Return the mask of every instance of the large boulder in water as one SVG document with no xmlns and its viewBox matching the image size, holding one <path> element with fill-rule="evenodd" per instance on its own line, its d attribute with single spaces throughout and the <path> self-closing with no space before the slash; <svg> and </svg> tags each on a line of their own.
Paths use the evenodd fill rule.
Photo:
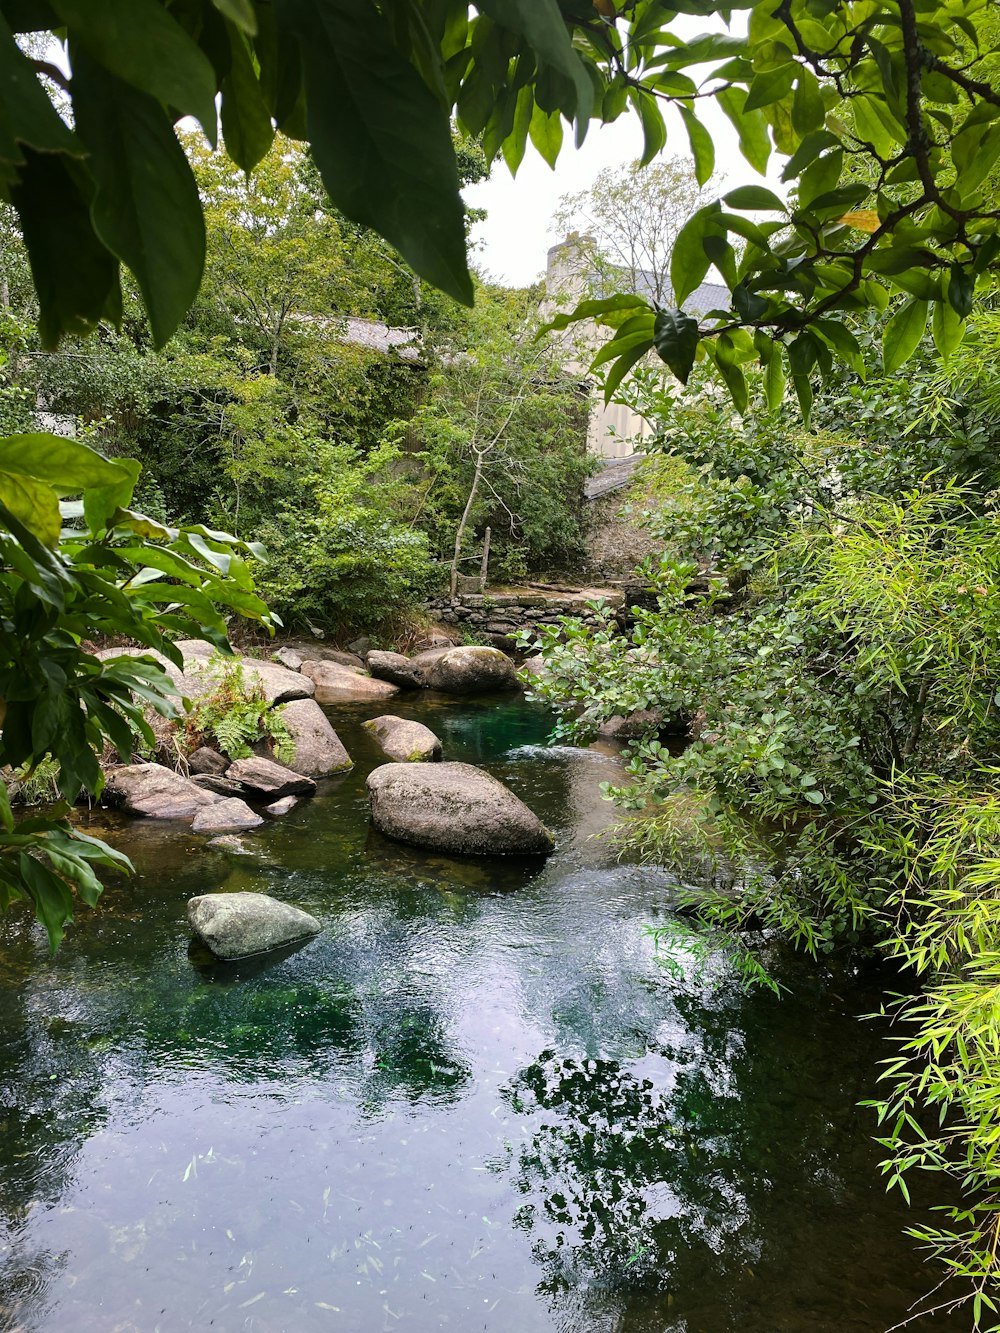
<svg viewBox="0 0 1000 1333">
<path fill-rule="evenodd" d="M 264 894 L 251 892 L 228 892 L 200 896 L 189 900 L 187 908 L 188 919 L 194 933 L 216 957 L 233 960 L 265 952 L 298 942 L 318 933 L 321 929 L 320 923 L 308 913 Z"/>
<path fill-rule="evenodd" d="M 119 805 L 129 813 L 152 818 L 190 820 L 202 809 L 216 804 L 221 799 L 216 793 L 203 789 L 171 769 L 154 763 L 141 763 L 112 770 L 107 779 L 103 794 L 109 803 Z"/>
<path fill-rule="evenodd" d="M 311 698 L 284 704 L 279 714 L 291 734 L 295 749 L 289 764 L 296 772 L 313 778 L 324 777 L 352 768 L 352 761 L 336 732 L 318 704 Z"/>
<path fill-rule="evenodd" d="M 554 850 L 554 838 L 532 811 L 501 782 L 472 765 L 450 762 L 430 764 L 395 763 L 381 766 L 371 773 L 367 782 L 373 821 L 377 829 L 387 836 L 413 845 L 446 852 L 486 855 L 547 855 Z"/>
<path fill-rule="evenodd" d="M 419 655 L 411 661 L 421 672 L 427 689 L 459 695 L 470 695 L 520 689 L 520 684 L 514 664 L 503 652 L 495 648 L 472 646 L 461 646 Z"/>
<path fill-rule="evenodd" d="M 400 762 L 423 762 L 441 760 L 442 748 L 439 738 L 428 728 L 420 723 L 392 715 L 385 715 L 362 724 L 365 730 L 375 738 L 385 754 L 392 760 Z"/>
</svg>

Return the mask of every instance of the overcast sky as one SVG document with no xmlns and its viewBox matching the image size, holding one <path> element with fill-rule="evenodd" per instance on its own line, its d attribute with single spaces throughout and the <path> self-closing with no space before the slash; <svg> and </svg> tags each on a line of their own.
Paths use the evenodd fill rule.
<svg viewBox="0 0 1000 1333">
<path fill-rule="evenodd" d="M 630 111 L 608 126 L 593 121 L 582 149 L 577 151 L 568 132 L 554 172 L 529 144 L 517 177 L 513 179 L 502 159 L 495 164 L 490 180 L 468 189 L 465 196 L 471 206 L 487 209 L 487 220 L 475 228 L 472 236 L 478 247 L 473 257 L 476 265 L 495 281 L 515 286 L 530 284 L 544 272 L 547 249 L 563 238 L 552 231 L 551 221 L 562 195 L 588 189 L 602 168 L 627 165 L 642 155 L 642 133 L 638 117 Z M 699 104 L 698 113 L 714 138 L 717 170 L 706 188 L 722 193 L 741 184 L 758 183 L 762 179 L 741 156 L 734 127 L 710 97 Z M 672 109 L 667 112 L 668 141 L 663 155 L 690 157 L 687 136 L 678 116 Z M 771 162 L 767 177 L 770 187 L 784 197 L 788 188 L 778 183 L 782 162 Z M 703 20 L 687 20 L 687 28 L 704 28 Z M 683 19 L 673 27 L 688 37 Z"/>
</svg>

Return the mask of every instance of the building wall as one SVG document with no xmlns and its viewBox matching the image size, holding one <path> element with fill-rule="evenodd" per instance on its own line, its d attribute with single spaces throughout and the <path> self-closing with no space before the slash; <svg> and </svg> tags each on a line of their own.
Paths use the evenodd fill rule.
<svg viewBox="0 0 1000 1333">
<path fill-rule="evenodd" d="M 605 404 L 596 380 L 591 387 L 591 409 L 588 423 L 587 442 L 588 451 L 602 458 L 625 458 L 636 452 L 636 442 L 652 433 L 646 421 L 622 404 Z M 587 295 L 585 246 L 592 238 L 571 233 L 566 240 L 548 250 L 543 315 L 547 320 L 560 311 L 570 310 Z M 590 361 L 608 335 L 591 321 L 585 321 L 551 337 L 562 339 L 564 347 L 564 369 L 586 380 Z"/>
</svg>

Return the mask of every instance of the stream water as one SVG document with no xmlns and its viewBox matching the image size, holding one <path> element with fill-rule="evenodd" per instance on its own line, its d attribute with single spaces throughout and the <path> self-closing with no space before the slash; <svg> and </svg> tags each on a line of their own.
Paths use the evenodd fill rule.
<svg viewBox="0 0 1000 1333">
<path fill-rule="evenodd" d="M 186 829 L 95 812 L 90 826 L 133 855 L 137 877 L 110 885 L 96 912 L 83 910 L 54 961 L 25 917 L 0 922 L 0 1329 L 68 1333 L 209 1329 L 263 1333 L 432 1333 L 440 1329 L 494 1333 L 759 1333 L 824 1330 L 878 1332 L 901 1320 L 934 1279 L 901 1229 L 917 1217 L 882 1189 L 869 1115 L 855 1104 L 873 1093 L 882 1037 L 858 1016 L 878 1006 L 878 975 L 775 955 L 770 962 L 789 995 L 743 994 L 720 960 L 706 978 L 670 979 L 645 931 L 669 912 L 671 881 L 662 871 L 622 864 L 595 834 L 614 818 L 597 785 L 621 775 L 614 752 L 544 747 L 549 715 L 519 698 L 458 703 L 423 698 L 395 709 L 436 729 L 448 757 L 481 764 L 506 781 L 558 833 L 559 851 L 545 863 L 449 859 L 391 843 L 370 831 L 363 777 L 381 758 L 359 726 L 375 709 L 330 713 L 357 766 L 286 817 L 246 838 L 248 858 L 209 850 Z M 256 887 L 308 909 L 325 924 L 314 943 L 282 958 L 214 969 L 190 949 L 184 904 L 195 892 Z M 968 1318 L 909 1324 L 910 1329 L 965 1330 Z"/>
</svg>

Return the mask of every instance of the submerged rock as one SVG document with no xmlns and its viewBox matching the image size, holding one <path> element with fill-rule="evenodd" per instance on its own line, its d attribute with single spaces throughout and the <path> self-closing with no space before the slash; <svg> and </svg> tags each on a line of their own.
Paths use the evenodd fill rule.
<svg viewBox="0 0 1000 1333">
<path fill-rule="evenodd" d="M 309 777 L 291 770 L 270 760 L 255 756 L 249 758 L 237 760 L 228 769 L 226 777 L 239 783 L 243 789 L 255 795 L 275 800 L 286 795 L 313 795 L 316 790 L 316 783 Z"/>
<path fill-rule="evenodd" d="M 107 779 L 104 794 L 109 803 L 117 804 L 130 813 L 150 818 L 190 820 L 199 810 L 216 804 L 221 799 L 217 794 L 203 789 L 192 781 L 169 769 L 154 763 L 143 763 L 112 770 Z"/>
<path fill-rule="evenodd" d="M 270 804 L 265 807 L 265 812 L 272 817 L 279 817 L 288 813 L 299 804 L 299 797 L 292 795 L 288 795 Z"/>
<path fill-rule="evenodd" d="M 392 697 L 399 692 L 396 686 L 360 673 L 355 669 L 335 662 L 305 661 L 302 668 L 303 675 L 315 683 L 315 700 L 321 704 L 339 702 L 362 702 Z"/>
<path fill-rule="evenodd" d="M 428 688 L 442 692 L 464 695 L 519 689 L 520 685 L 514 663 L 501 650 L 485 647 L 457 647 L 435 652 L 436 660 L 428 663 L 423 673 Z M 417 663 L 431 654 L 427 654 L 411 660 Z"/>
<path fill-rule="evenodd" d="M 440 760 L 442 752 L 441 742 L 431 730 L 420 723 L 392 715 L 385 715 L 364 723 L 364 729 L 374 737 L 384 752 L 390 759 L 401 762 L 422 762 Z"/>
<path fill-rule="evenodd" d="M 189 900 L 187 907 L 188 920 L 194 933 L 217 958 L 234 959 L 266 952 L 320 933 L 320 923 L 308 913 L 264 894 L 240 891 L 199 896 Z"/>
<path fill-rule="evenodd" d="M 322 777 L 351 769 L 352 761 L 334 729 L 318 704 L 312 699 L 295 701 L 284 706 L 279 714 L 290 731 L 294 745 L 294 753 L 289 763 L 295 771 L 313 778 Z"/>
<path fill-rule="evenodd" d="M 501 782 L 472 765 L 451 762 L 430 764 L 395 763 L 379 767 L 370 774 L 367 783 L 373 821 L 378 830 L 389 837 L 421 847 L 450 852 L 489 855 L 547 855 L 554 850 L 554 838 L 532 811 Z"/>
<path fill-rule="evenodd" d="M 239 832 L 258 827 L 265 821 L 241 799 L 231 796 L 201 810 L 195 815 L 192 825 L 192 830 L 197 833 L 211 833 L 215 834 Z"/>
</svg>

